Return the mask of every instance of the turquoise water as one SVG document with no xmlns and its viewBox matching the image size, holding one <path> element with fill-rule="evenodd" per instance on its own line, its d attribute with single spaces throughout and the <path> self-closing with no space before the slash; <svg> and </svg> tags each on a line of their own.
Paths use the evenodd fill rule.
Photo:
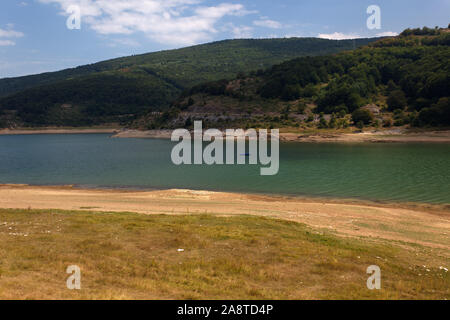
<svg viewBox="0 0 450 320">
<path fill-rule="evenodd" d="M 87 187 L 166 188 L 183 188 L 213 190 L 343 198 L 354 198 L 384 201 L 412 201 L 432 203 L 450 203 L 450 146 L 446 144 L 302 144 L 298 143 L 280 144 L 280 170 L 277 176 L 259 176 L 260 165 L 228 166 L 174 166 L 169 157 L 174 144 L 167 140 L 139 139 L 112 139 L 103 134 L 76 135 L 32 135 L 0 136 L 0 183 L 16 183 L 46 185 L 72 184 Z"/>
</svg>

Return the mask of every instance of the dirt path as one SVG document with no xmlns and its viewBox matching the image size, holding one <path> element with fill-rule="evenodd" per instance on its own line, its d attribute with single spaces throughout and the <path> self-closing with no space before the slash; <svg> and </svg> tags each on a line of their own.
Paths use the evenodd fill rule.
<svg viewBox="0 0 450 320">
<path fill-rule="evenodd" d="M 196 214 L 235 215 L 246 214 L 271 217 L 304 223 L 317 229 L 325 229 L 344 236 L 378 238 L 419 244 L 424 246 L 443 249 L 450 257 L 450 209 L 443 207 L 429 207 L 419 205 L 415 208 L 398 205 L 379 205 L 375 204 L 335 202 L 328 200 L 279 197 L 202 191 L 182 190 L 147 191 L 87 190 L 76 189 L 69 187 L 37 187 L 17 185 L 1 185 L 0 190 L 0 208 L 84 210 L 94 211 L 131 212 L 147 214 Z"/>
</svg>

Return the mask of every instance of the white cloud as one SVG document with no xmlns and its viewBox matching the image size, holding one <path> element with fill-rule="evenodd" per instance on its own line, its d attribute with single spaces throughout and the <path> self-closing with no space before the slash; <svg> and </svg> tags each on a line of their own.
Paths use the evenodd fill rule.
<svg viewBox="0 0 450 320">
<path fill-rule="evenodd" d="M 14 25 L 12 24 L 7 24 L 7 29 L 1 29 L 0 27 L 0 46 L 13 46 L 16 44 L 15 41 L 9 39 L 5 40 L 4 38 L 19 38 L 24 36 L 25 35 L 21 32 L 16 31 L 12 29 Z"/>
<path fill-rule="evenodd" d="M 376 36 L 381 37 L 387 37 L 394 36 L 398 36 L 398 33 L 390 31 L 386 32 L 384 32 L 376 34 Z"/>
<path fill-rule="evenodd" d="M 264 27 L 267 28 L 278 29 L 282 28 L 282 24 L 276 21 L 268 19 L 262 19 L 253 21 L 254 26 Z"/>
<path fill-rule="evenodd" d="M 14 46 L 15 44 L 15 42 L 10 40 L 1 40 L 0 38 L 0 46 Z"/>
<path fill-rule="evenodd" d="M 145 33 L 149 38 L 165 44 L 174 45 L 189 45 L 212 39 L 213 34 L 217 33 L 216 24 L 226 16 L 242 16 L 253 12 L 246 10 L 242 4 L 222 3 L 212 6 L 201 5 L 205 0 L 38 0 L 43 3 L 55 3 L 60 5 L 64 15 L 69 15 L 64 11 L 71 5 L 80 5 L 82 17 L 82 28 L 85 23 L 98 33 L 106 35 L 113 34 L 129 35 L 138 32 Z"/>
<path fill-rule="evenodd" d="M 15 31 L 11 29 L 5 30 L 0 28 L 0 38 L 17 38 L 22 37 L 25 35 L 21 32 Z"/>
<path fill-rule="evenodd" d="M 232 29 L 233 35 L 235 39 L 252 38 L 253 34 L 253 28 L 248 26 L 238 26 L 240 27 L 233 26 Z"/>
<path fill-rule="evenodd" d="M 353 39 L 361 38 L 361 36 L 357 34 L 346 34 L 338 32 L 335 32 L 331 34 L 320 34 L 319 33 L 318 38 L 334 40 L 338 40 Z"/>
</svg>

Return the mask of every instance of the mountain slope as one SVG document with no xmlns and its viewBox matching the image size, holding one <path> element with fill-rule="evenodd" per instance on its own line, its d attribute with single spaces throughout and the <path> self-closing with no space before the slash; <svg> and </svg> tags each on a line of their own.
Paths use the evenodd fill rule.
<svg viewBox="0 0 450 320">
<path fill-rule="evenodd" d="M 272 67 L 263 72 L 258 72 L 231 80 L 216 81 L 195 86 L 180 97 L 170 113 L 172 117 L 163 123 L 160 116 L 150 115 L 137 122 L 136 126 L 149 128 L 191 126 L 193 120 L 202 119 L 208 127 L 271 127 L 334 128 L 347 127 L 353 123 L 361 127 L 365 125 L 388 126 L 392 123 L 399 126 L 410 124 L 416 126 L 450 126 L 450 34 L 446 28 L 438 32 L 432 28 L 433 34 L 420 36 L 403 34 L 399 37 L 381 40 L 359 49 L 328 56 L 297 58 Z"/>
<path fill-rule="evenodd" d="M 290 38 L 288 39 L 270 39 L 228 40 L 211 43 L 174 50 L 157 52 L 115 59 L 56 72 L 13 78 L 0 79 L 0 96 L 5 96 L 35 86 L 106 71 L 116 71 L 129 68 L 133 71 L 145 70 L 155 73 L 164 78 L 171 79 L 181 86 L 188 87 L 203 82 L 223 78 L 233 77 L 240 71 L 246 72 L 260 68 L 266 68 L 294 57 L 309 55 L 322 55 L 350 49 L 368 44 L 374 39 L 363 39 L 336 41 L 312 38 Z"/>
<path fill-rule="evenodd" d="M 292 38 L 288 39 L 228 40 L 175 50 L 158 52 L 115 59 L 61 71 L 23 77 L 0 79 L 0 120 L 0 125 L 5 126 L 28 125 L 36 126 L 53 125 L 89 125 L 110 122 L 124 122 L 137 117 L 148 111 L 157 111 L 167 108 L 175 97 L 185 89 L 204 82 L 233 77 L 238 73 L 246 73 L 254 70 L 267 68 L 273 65 L 296 57 L 321 55 L 335 53 L 368 44 L 376 39 L 366 39 L 335 41 L 311 38 Z"/>
</svg>

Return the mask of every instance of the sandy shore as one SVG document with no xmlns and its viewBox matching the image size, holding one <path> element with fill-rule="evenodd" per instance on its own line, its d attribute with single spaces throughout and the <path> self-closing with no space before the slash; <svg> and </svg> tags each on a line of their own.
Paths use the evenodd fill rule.
<svg viewBox="0 0 450 320">
<path fill-rule="evenodd" d="M 358 133 L 332 133 L 324 134 L 306 135 L 291 133 L 282 133 L 280 139 L 281 141 L 290 142 L 288 141 L 297 142 L 345 142 L 352 143 L 361 142 L 384 143 L 398 143 L 417 142 L 424 143 L 422 142 L 433 143 L 450 143 L 450 131 L 439 131 L 417 132 L 408 132 L 401 130 L 384 130 L 380 131 L 369 131 Z"/>
<path fill-rule="evenodd" d="M 450 131 L 409 132 L 399 129 L 394 129 L 390 130 L 370 131 L 359 133 L 321 133 L 313 134 L 291 133 L 280 133 L 280 141 L 287 142 L 345 142 L 349 143 L 366 142 L 380 143 L 399 142 L 419 142 L 442 143 L 450 143 Z M 124 130 L 117 133 L 112 137 L 117 138 L 144 138 L 167 139 L 171 139 L 172 130 L 151 130 L 147 131 L 131 130 Z"/>
<path fill-rule="evenodd" d="M 197 214 L 208 214 L 225 216 L 241 214 L 263 216 L 304 223 L 315 228 L 328 230 L 340 235 L 354 237 L 369 237 L 373 239 L 386 239 L 394 241 L 413 243 L 433 248 L 446 249 L 450 248 L 450 208 L 442 206 L 382 204 L 285 197 L 185 190 L 139 191 L 77 189 L 70 187 L 38 187 L 23 185 L 0 185 L 0 208 L 84 210 L 106 212 L 133 212 L 145 214 L 165 214 L 174 215 Z"/>
<path fill-rule="evenodd" d="M 368 131 L 357 133 L 321 132 L 312 134 L 285 132 L 280 132 L 280 141 L 287 142 L 314 142 L 312 143 L 327 142 L 356 143 L 361 142 L 384 143 L 406 143 L 410 142 L 431 143 L 450 143 L 450 130 L 436 131 L 410 132 L 403 129 L 388 129 L 390 130 Z M 18 135 L 41 134 L 82 134 L 105 133 L 112 134 L 112 138 L 131 138 L 154 139 L 170 139 L 172 134 L 173 130 L 150 130 L 146 131 L 136 130 L 129 130 L 114 128 L 51 128 L 28 128 L 26 129 L 6 129 L 0 130 L 0 135 Z"/>
</svg>

